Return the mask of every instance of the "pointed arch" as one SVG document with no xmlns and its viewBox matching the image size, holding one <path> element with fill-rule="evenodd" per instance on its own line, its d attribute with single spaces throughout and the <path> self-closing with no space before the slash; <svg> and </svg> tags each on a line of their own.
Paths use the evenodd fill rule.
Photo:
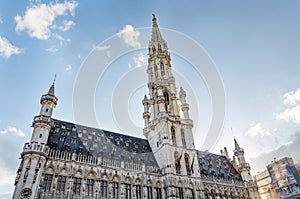
<svg viewBox="0 0 300 199">
<path fill-rule="evenodd" d="M 160 67 L 161 71 L 161 75 L 164 76 L 165 74 L 165 68 L 163 62 L 161 62 Z"/>
<path fill-rule="evenodd" d="M 188 154 L 186 152 L 184 155 L 186 167 L 187 175 L 191 175 L 190 160 L 190 158 Z"/>
<path fill-rule="evenodd" d="M 165 110 L 166 112 L 170 112 L 170 106 L 169 95 L 167 91 L 164 91 L 163 96 L 164 94 L 165 102 Z"/>
<path fill-rule="evenodd" d="M 176 139 L 176 135 L 175 128 L 172 124 L 170 131 L 171 129 L 171 134 L 172 144 L 176 146 L 177 144 Z"/>
<path fill-rule="evenodd" d="M 186 147 L 186 143 L 184 130 L 185 129 L 181 128 L 181 135 L 182 145 L 185 149 Z"/>
<path fill-rule="evenodd" d="M 161 51 L 162 49 L 160 44 L 158 44 L 158 51 Z"/>
<path fill-rule="evenodd" d="M 180 161 L 181 157 L 179 155 L 178 151 L 175 151 L 174 153 L 174 157 L 175 163 L 176 173 L 179 174 L 181 173 L 181 166 Z"/>
</svg>

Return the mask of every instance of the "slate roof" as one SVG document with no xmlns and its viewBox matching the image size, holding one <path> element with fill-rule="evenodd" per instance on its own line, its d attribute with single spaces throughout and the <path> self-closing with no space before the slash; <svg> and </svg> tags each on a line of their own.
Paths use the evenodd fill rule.
<svg viewBox="0 0 300 199">
<path fill-rule="evenodd" d="M 117 160 L 122 160 L 126 162 L 132 162 L 138 164 L 144 163 L 148 166 L 159 167 L 153 154 L 150 146 L 147 140 L 139 138 L 121 134 L 116 133 L 105 130 L 98 129 L 84 126 L 59 120 L 53 118 L 54 124 L 50 130 L 50 134 L 48 140 L 47 145 L 52 149 L 85 155 L 100 156 L 105 158 L 109 158 Z"/>
<path fill-rule="evenodd" d="M 211 176 L 229 179 L 242 180 L 242 178 L 239 172 L 235 169 L 231 163 L 225 156 L 216 154 L 210 153 L 206 151 L 197 151 L 197 158 L 199 165 L 199 171 L 200 171 L 202 175 Z"/>
<path fill-rule="evenodd" d="M 138 164 L 144 164 L 147 166 L 155 167 L 159 169 L 159 167 L 148 141 L 148 140 L 99 129 L 84 126 L 76 124 L 55 119 L 53 119 L 54 123 L 51 129 L 47 144 L 52 149 L 85 155 L 90 155 L 96 157 L 100 156 L 105 158 L 109 158 L 121 161 L 131 162 Z M 236 170 L 225 156 L 215 154 L 204 151 L 197 151 L 197 160 L 199 164 L 199 170 L 202 175 L 211 176 L 229 179 L 233 179 L 242 180 L 241 175 Z"/>
</svg>

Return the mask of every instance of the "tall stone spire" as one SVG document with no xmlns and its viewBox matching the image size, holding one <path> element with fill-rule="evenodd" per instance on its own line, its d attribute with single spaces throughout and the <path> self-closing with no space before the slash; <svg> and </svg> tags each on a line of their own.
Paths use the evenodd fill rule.
<svg viewBox="0 0 300 199">
<path fill-rule="evenodd" d="M 149 43 L 149 53 L 150 55 L 159 51 L 162 52 L 167 52 L 167 45 L 163 38 L 157 23 L 156 15 L 152 14 L 152 28 L 151 39 Z"/>
<path fill-rule="evenodd" d="M 149 43 L 149 55 L 147 71 L 148 77 L 148 81 L 149 97 L 145 96 L 142 101 L 144 108 L 143 116 L 145 124 L 145 128 L 143 130 L 144 135 L 148 140 L 154 154 L 161 169 L 166 173 L 172 173 L 196 176 L 199 175 L 199 171 L 192 172 L 191 167 L 193 159 L 196 155 L 196 153 L 192 131 L 193 125 L 193 121 L 189 117 L 188 111 L 189 107 L 186 101 L 186 92 L 182 89 L 178 94 L 175 79 L 172 71 L 170 54 L 169 54 L 166 42 L 163 38 L 157 23 L 156 15 L 152 15 L 152 31 Z M 181 109 L 178 105 L 179 100 L 181 103 Z M 181 117 L 181 111 L 182 109 L 184 117 Z M 195 160 L 195 169 L 198 163 Z M 180 165 L 186 165 L 181 167 Z"/>
<path fill-rule="evenodd" d="M 235 150 L 241 149 L 236 139 L 234 137 Z"/>
<path fill-rule="evenodd" d="M 235 148 L 233 152 L 234 152 L 234 157 L 236 158 L 237 162 L 238 169 L 241 174 L 243 180 L 246 181 L 252 181 L 252 177 L 250 172 L 251 168 L 249 163 L 246 162 L 244 155 L 244 149 L 240 147 L 236 139 L 234 137 L 234 140 Z"/>
<path fill-rule="evenodd" d="M 55 84 L 56 76 L 55 74 L 54 80 L 50 88 L 49 87 L 48 95 L 49 95 L 55 96 Z"/>
<path fill-rule="evenodd" d="M 48 94 L 49 95 L 55 96 L 54 92 L 55 90 L 54 81 L 53 83 L 49 89 Z"/>
</svg>

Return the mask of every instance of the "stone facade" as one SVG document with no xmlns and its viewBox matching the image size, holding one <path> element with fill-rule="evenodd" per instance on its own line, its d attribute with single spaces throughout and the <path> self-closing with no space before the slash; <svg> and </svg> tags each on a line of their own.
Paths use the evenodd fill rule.
<svg viewBox="0 0 300 199">
<path fill-rule="evenodd" d="M 145 95 L 142 101 L 144 108 L 143 116 L 145 123 L 143 133 L 146 139 L 138 138 L 58 120 L 51 117 L 58 100 L 54 93 L 54 83 L 46 94 L 41 97 L 41 113 L 34 118 L 31 142 L 25 144 L 22 154 L 22 160 L 18 169 L 15 184 L 14 199 L 25 198 L 129 198 L 135 199 L 146 198 L 152 199 L 171 198 L 189 198 L 193 199 L 206 198 L 259 198 L 257 187 L 253 181 L 250 172 L 250 165 L 245 161 L 244 152 L 235 139 L 234 161 L 229 158 L 226 147 L 219 155 L 195 149 L 193 134 L 193 122 L 189 115 L 189 106 L 186 100 L 186 93 L 182 87 L 177 93 L 174 77 L 172 73 L 171 60 L 167 45 L 160 32 L 155 16 L 153 14 L 153 21 L 151 38 L 149 44 L 149 55 L 147 72 L 149 95 Z"/>
</svg>

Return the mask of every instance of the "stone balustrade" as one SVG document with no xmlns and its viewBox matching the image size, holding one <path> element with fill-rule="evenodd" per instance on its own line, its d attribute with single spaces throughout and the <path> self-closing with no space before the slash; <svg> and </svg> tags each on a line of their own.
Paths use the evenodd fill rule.
<svg viewBox="0 0 300 199">
<path fill-rule="evenodd" d="M 88 156 L 74 153 L 70 153 L 66 151 L 61 151 L 52 149 L 47 153 L 49 158 L 60 160 L 69 161 L 74 161 L 86 164 L 95 165 L 95 166 L 100 165 L 105 167 L 114 168 L 118 168 L 128 170 L 145 172 L 152 173 L 157 173 L 155 174 L 161 173 L 160 169 L 152 166 L 147 166 L 144 164 L 139 164 L 128 162 L 121 161 L 108 158 L 101 157 L 101 156 L 97 157 L 93 156 Z"/>
<path fill-rule="evenodd" d="M 33 142 L 29 143 L 25 143 L 24 147 L 23 148 L 23 152 L 22 154 L 28 153 L 28 152 L 32 153 L 33 152 L 37 152 L 42 154 L 46 156 L 47 156 L 49 152 L 49 148 L 46 144 L 42 144 Z"/>
</svg>

